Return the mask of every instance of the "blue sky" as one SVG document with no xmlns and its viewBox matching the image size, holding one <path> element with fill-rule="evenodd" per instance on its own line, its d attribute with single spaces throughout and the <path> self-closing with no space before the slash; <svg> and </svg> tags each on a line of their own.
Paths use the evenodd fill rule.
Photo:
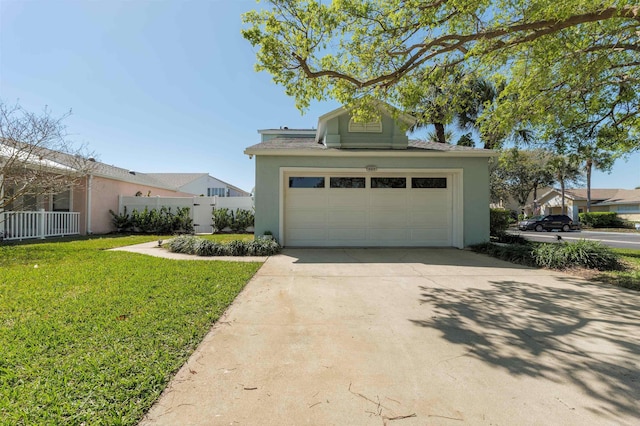
<svg viewBox="0 0 640 426">
<path fill-rule="evenodd" d="M 294 107 L 294 100 L 286 96 L 282 88 L 272 83 L 270 74 L 254 72 L 255 53 L 251 45 L 240 36 L 241 13 L 260 6 L 253 0 L 0 0 L 0 98 L 7 103 L 19 102 L 26 110 L 39 111 L 46 105 L 58 116 L 72 109 L 74 113 L 64 121 L 77 144 L 85 143 L 100 161 L 139 172 L 205 172 L 247 190 L 254 187 L 254 161 L 242 153 L 245 148 L 259 142 L 257 130 L 285 126 L 292 128 L 316 128 L 318 116 L 339 107 L 335 102 L 314 103 L 304 116 Z M 612 174 L 594 173 L 592 187 L 597 188 L 617 187 L 630 188 L 640 185 L 640 153 L 625 161 L 619 159 Z"/>
</svg>

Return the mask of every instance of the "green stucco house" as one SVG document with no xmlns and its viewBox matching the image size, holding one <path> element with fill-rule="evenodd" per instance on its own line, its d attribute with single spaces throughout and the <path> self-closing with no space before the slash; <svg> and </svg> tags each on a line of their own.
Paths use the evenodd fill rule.
<svg viewBox="0 0 640 426">
<path fill-rule="evenodd" d="M 382 108 L 380 121 L 365 123 L 354 122 L 346 109 L 341 108 L 319 117 L 318 129 L 276 129 L 260 130 L 261 142 L 246 149 L 244 153 L 256 159 L 255 212 L 255 234 L 260 235 L 269 230 L 284 247 L 456 247 L 460 248 L 489 240 L 489 182 L 488 159 L 495 155 L 495 151 L 420 141 L 409 140 L 405 130 L 413 121 L 413 117 L 402 115 L 395 119 Z"/>
</svg>

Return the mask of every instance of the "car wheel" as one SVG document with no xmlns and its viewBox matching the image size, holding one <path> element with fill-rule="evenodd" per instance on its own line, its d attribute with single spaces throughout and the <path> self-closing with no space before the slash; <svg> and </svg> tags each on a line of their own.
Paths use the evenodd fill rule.
<svg viewBox="0 0 640 426">
<path fill-rule="evenodd" d="M 539 224 L 535 226 L 535 231 L 538 232 L 542 232 L 543 230 L 543 226 L 540 224 Z"/>
<path fill-rule="evenodd" d="M 564 224 L 562 228 L 562 231 L 565 232 L 569 232 L 570 230 L 570 226 L 568 224 Z"/>
</svg>

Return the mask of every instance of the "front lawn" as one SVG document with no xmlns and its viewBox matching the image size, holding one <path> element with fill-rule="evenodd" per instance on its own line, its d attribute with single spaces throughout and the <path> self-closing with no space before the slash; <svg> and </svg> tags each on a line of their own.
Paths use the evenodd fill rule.
<svg viewBox="0 0 640 426">
<path fill-rule="evenodd" d="M 616 253 L 618 253 L 626 264 L 626 269 L 622 271 L 607 271 L 595 276 L 594 279 L 603 282 L 637 290 L 640 290 L 640 250 L 626 249 L 611 249 Z"/>
<path fill-rule="evenodd" d="M 171 377 L 186 360 L 210 328 L 258 269 L 261 263 L 206 261 L 178 261 L 125 252 L 112 252 L 105 249 L 161 239 L 155 235 L 112 238 L 99 238 L 82 241 L 48 242 L 0 246 L 0 416 L 2 424 L 136 424 L 160 394 Z"/>
</svg>

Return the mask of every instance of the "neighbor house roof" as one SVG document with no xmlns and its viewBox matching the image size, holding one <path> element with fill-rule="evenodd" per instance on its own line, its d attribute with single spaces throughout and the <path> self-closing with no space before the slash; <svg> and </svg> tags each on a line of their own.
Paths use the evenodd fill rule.
<svg viewBox="0 0 640 426">
<path fill-rule="evenodd" d="M 161 181 L 143 173 L 137 172 L 100 162 L 91 157 L 87 158 L 77 155 L 70 154 L 38 146 L 31 149 L 25 144 L 15 142 L 11 144 L 4 144 L 0 143 L 0 157 L 8 155 L 9 153 L 18 152 L 13 155 L 26 155 L 19 151 L 30 152 L 30 157 L 26 159 L 28 163 L 38 167 L 46 167 L 53 172 L 66 173 L 80 173 L 85 174 L 158 188 L 173 190 L 177 189 L 168 185 Z"/>
<path fill-rule="evenodd" d="M 154 178 L 162 181 L 179 189 L 188 184 L 194 182 L 194 181 L 203 177 L 209 177 L 209 173 L 149 173 L 148 175 Z M 241 189 L 218 178 L 210 176 L 215 179 L 233 190 L 243 193 L 249 194 L 248 192 Z"/>
<path fill-rule="evenodd" d="M 591 200 L 604 200 L 613 197 L 620 189 L 595 189 L 591 188 Z M 579 189 L 569 189 L 565 190 L 565 196 L 572 199 L 577 200 L 587 200 L 587 188 L 581 188 Z"/>
<path fill-rule="evenodd" d="M 591 188 L 591 200 L 593 204 L 602 205 L 626 204 L 633 203 L 640 203 L 640 189 L 629 190 L 621 189 L 597 189 Z M 587 188 L 579 188 L 577 189 L 565 189 L 565 198 L 576 201 L 583 201 L 587 200 Z M 541 200 L 553 194 L 559 195 L 562 192 L 558 189 L 552 189 L 539 198 Z"/>
<path fill-rule="evenodd" d="M 447 154 L 457 156 L 480 156 L 484 157 L 497 155 L 496 151 L 418 140 L 409 140 L 407 149 L 359 149 L 329 148 L 311 138 L 284 138 L 275 138 L 246 148 L 244 152 L 249 155 L 319 155 L 328 156 L 360 155 L 364 154 L 368 155 L 401 156 L 413 155 L 420 156 L 435 156 Z"/>
<path fill-rule="evenodd" d="M 208 176 L 208 173 L 147 173 L 147 175 L 164 183 L 173 187 L 179 188 L 192 182 L 203 177 Z"/>
<path fill-rule="evenodd" d="M 614 196 L 610 197 L 603 201 L 597 204 L 600 205 L 606 205 L 629 204 L 640 204 L 640 189 L 629 190 L 621 189 L 616 192 Z"/>
</svg>

